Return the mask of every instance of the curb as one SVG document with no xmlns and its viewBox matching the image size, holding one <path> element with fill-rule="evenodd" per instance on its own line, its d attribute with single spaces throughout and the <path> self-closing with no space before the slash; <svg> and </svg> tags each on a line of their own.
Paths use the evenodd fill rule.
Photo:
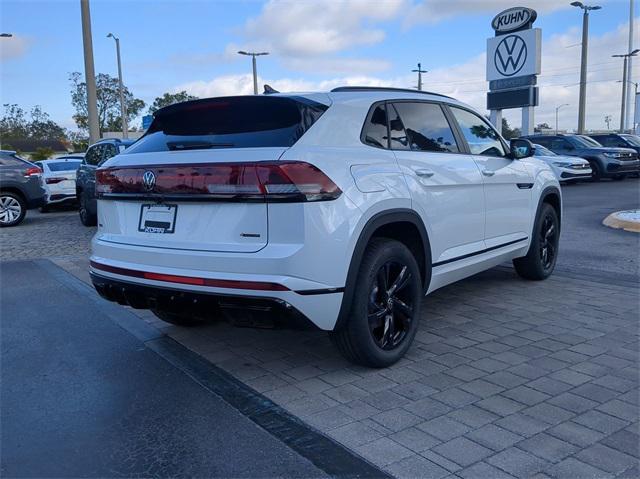
<svg viewBox="0 0 640 479">
<path fill-rule="evenodd" d="M 640 221 L 629 220 L 620 218 L 618 215 L 621 213 L 627 213 L 632 211 L 618 211 L 620 212 L 615 212 L 609 215 L 603 220 L 602 224 L 608 227 L 618 229 L 622 229 L 631 232 L 640 233 Z"/>
</svg>

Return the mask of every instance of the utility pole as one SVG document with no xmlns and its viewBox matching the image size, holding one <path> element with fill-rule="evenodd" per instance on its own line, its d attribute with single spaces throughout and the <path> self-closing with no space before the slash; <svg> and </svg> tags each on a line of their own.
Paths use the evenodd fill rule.
<svg viewBox="0 0 640 479">
<path fill-rule="evenodd" d="M 558 115 L 559 109 L 560 109 L 565 106 L 569 106 L 569 104 L 560 104 L 562 105 L 558 105 L 555 109 L 555 133 L 557 136 L 558 132 Z"/>
<path fill-rule="evenodd" d="M 128 132 L 127 109 L 124 94 L 124 88 L 123 84 L 121 62 L 120 47 L 120 43 L 119 39 L 111 33 L 107 34 L 107 38 L 112 38 L 115 40 L 117 57 L 117 61 L 119 84 L 119 91 L 121 111 L 121 123 L 123 135 L 123 138 L 128 138 Z"/>
<path fill-rule="evenodd" d="M 632 79 L 633 63 L 633 58 L 629 56 L 628 60 L 627 77 L 626 76 L 627 86 L 626 109 L 627 115 L 625 119 L 625 126 L 628 130 L 630 126 L 634 126 L 634 117 L 632 113 L 632 107 L 631 109 L 632 102 L 635 102 L 635 98 L 629 85 Z M 628 52 L 634 51 L 634 0 L 629 0 L 630 5 L 629 20 Z"/>
<path fill-rule="evenodd" d="M 623 58 L 623 74 L 621 83 L 622 83 L 621 111 L 620 120 L 620 133 L 624 133 L 626 130 L 626 114 L 627 92 L 628 63 L 629 59 L 637 54 L 640 50 L 640 49 L 636 49 L 626 54 L 622 54 L 612 55 L 612 57 L 617 58 Z"/>
<path fill-rule="evenodd" d="M 587 79 L 588 36 L 589 22 L 589 11 L 601 9 L 601 6 L 588 6 L 579 1 L 574 1 L 570 5 L 583 9 L 583 15 L 582 37 L 581 60 L 580 83 L 579 99 L 578 122 L 578 133 L 583 134 L 585 130 L 586 87 Z"/>
<path fill-rule="evenodd" d="M 97 142 L 100 138 L 97 108 L 97 95 L 95 77 L 92 43 L 90 12 L 89 0 L 80 0 L 84 54 L 85 78 L 87 97 L 87 110 L 88 116 L 89 138 L 90 144 Z"/>
<path fill-rule="evenodd" d="M 251 56 L 252 58 L 253 79 L 253 83 L 254 95 L 258 94 L 257 74 L 257 70 L 256 57 L 259 56 L 268 55 L 270 52 L 254 52 L 238 51 L 237 53 L 241 55 Z"/>
<path fill-rule="evenodd" d="M 418 75 L 418 87 L 417 87 L 419 91 L 422 91 L 422 73 L 427 73 L 428 71 L 426 70 L 422 70 L 421 66 L 421 62 L 417 64 L 418 68 L 417 69 L 413 69 L 412 72 L 416 73 L 417 71 Z"/>
</svg>

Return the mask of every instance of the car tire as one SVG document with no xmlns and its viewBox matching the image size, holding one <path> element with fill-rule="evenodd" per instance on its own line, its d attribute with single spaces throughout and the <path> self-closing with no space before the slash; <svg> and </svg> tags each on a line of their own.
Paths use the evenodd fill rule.
<svg viewBox="0 0 640 479">
<path fill-rule="evenodd" d="M 88 199 L 86 193 L 82 192 L 79 199 L 79 215 L 81 223 L 85 226 L 89 227 L 96 226 L 97 222 L 97 215 L 91 214 L 88 208 Z"/>
<path fill-rule="evenodd" d="M 596 161 L 592 161 L 594 162 L 589 162 L 591 167 L 592 173 L 591 179 L 596 182 L 600 181 L 602 177 L 602 174 L 601 169 Z"/>
<path fill-rule="evenodd" d="M 549 203 L 544 203 L 541 208 L 535 223 L 533 234 L 528 252 L 526 256 L 514 259 L 513 264 L 517 273 L 522 277 L 529 280 L 543 280 L 547 278 L 552 274 L 557 260 L 560 228 L 560 224 L 556 210 Z"/>
<path fill-rule="evenodd" d="M 202 317 L 190 315 L 182 313 L 178 313 L 155 309 L 151 309 L 152 313 L 161 320 L 171 324 L 186 327 L 191 327 L 201 325 L 205 322 Z"/>
<path fill-rule="evenodd" d="M 423 295 L 421 274 L 415 257 L 405 245 L 395 240 L 380 238 L 372 241 L 366 250 L 358 272 L 354 294 L 348 315 L 348 321 L 343 327 L 330 333 L 331 340 L 344 357 L 353 362 L 364 366 L 376 368 L 388 367 L 402 358 L 411 345 L 418 329 L 421 299 Z"/>
<path fill-rule="evenodd" d="M 627 175 L 625 174 L 620 174 L 613 176 L 612 180 L 613 179 L 615 181 L 621 181 L 625 179 Z"/>
<path fill-rule="evenodd" d="M 11 227 L 20 224 L 24 219 L 27 210 L 25 201 L 20 195 L 10 192 L 0 192 L 0 227 Z"/>
</svg>

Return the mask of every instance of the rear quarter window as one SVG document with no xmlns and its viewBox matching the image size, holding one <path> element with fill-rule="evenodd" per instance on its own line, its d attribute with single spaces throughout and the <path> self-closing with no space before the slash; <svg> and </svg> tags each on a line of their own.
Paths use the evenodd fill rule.
<svg viewBox="0 0 640 479">
<path fill-rule="evenodd" d="M 245 97 L 228 97 L 200 100 L 173 105 L 160 110 L 156 114 L 147 134 L 127 149 L 127 153 L 135 153 L 220 148 L 281 147 L 291 147 L 318 119 L 328 107 L 322 104 L 300 97 L 243 96 Z"/>
</svg>

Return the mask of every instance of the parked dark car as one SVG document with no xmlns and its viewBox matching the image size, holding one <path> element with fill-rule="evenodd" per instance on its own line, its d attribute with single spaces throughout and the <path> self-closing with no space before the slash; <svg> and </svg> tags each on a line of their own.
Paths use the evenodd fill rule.
<svg viewBox="0 0 640 479">
<path fill-rule="evenodd" d="M 594 134 L 588 135 L 593 139 L 605 147 L 618 147 L 634 149 L 640 155 L 640 136 L 629 134 L 608 133 L 610 134 Z"/>
<path fill-rule="evenodd" d="M 634 174 L 640 172 L 640 162 L 637 151 L 629 148 L 607 147 L 603 146 L 595 140 L 585 135 L 564 134 L 566 135 L 533 135 L 522 137 L 543 146 L 560 155 L 577 156 L 589 161 L 592 171 L 592 179 L 597 180 L 604 178 L 612 178 L 618 180 L 624 179 L 629 174 Z"/>
<path fill-rule="evenodd" d="M 95 193 L 95 170 L 104 162 L 108 159 L 118 154 L 129 146 L 134 143 L 134 140 L 123 139 L 103 139 L 90 146 L 87 151 L 80 167 L 77 172 L 76 181 L 76 197 L 79 204 L 79 214 L 82 224 L 86 226 L 95 226 L 97 223 L 97 203 Z"/>
<path fill-rule="evenodd" d="M 0 227 L 16 226 L 24 219 L 27 210 L 40 207 L 45 204 L 45 192 L 41 182 L 42 171 L 38 166 L 19 157 L 15 151 L 0 150 Z"/>
</svg>

